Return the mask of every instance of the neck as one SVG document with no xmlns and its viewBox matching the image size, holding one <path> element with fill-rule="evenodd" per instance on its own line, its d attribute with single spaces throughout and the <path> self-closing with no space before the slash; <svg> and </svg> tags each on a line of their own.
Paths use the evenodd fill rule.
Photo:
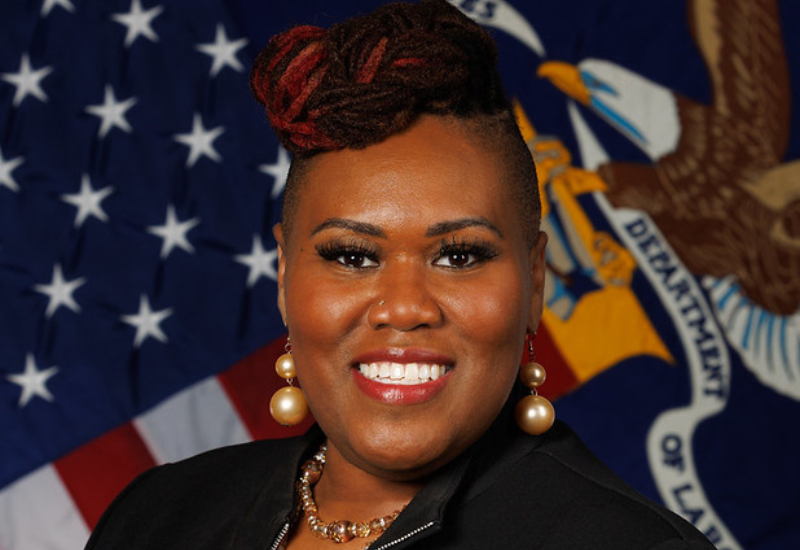
<svg viewBox="0 0 800 550">
<path fill-rule="evenodd" d="M 421 480 L 407 481 L 397 481 L 369 473 L 348 462 L 335 447 L 329 443 L 327 452 L 326 463 L 320 480 L 314 489 L 314 493 L 321 517 L 327 520 L 342 519 L 362 521 L 381 516 L 389 515 L 396 510 L 403 508 L 419 491 L 424 484 Z"/>
</svg>

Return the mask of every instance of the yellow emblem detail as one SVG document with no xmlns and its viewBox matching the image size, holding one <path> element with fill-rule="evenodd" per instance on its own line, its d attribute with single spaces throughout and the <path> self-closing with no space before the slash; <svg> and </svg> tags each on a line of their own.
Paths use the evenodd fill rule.
<svg viewBox="0 0 800 550">
<path fill-rule="evenodd" d="M 542 227 L 549 234 L 546 303 L 543 320 L 550 334 L 578 380 L 584 382 L 627 358 L 643 355 L 658 357 L 670 363 L 674 361 L 630 286 L 636 264 L 632 255 L 608 233 L 596 229 L 578 200 L 581 194 L 606 190 L 607 186 L 597 173 L 570 166 L 573 158 L 560 140 L 538 135 L 522 107 L 515 102 L 515 111 L 522 135 L 536 160 L 542 203 Z M 570 296 L 570 274 L 577 271 L 588 274 L 597 288 L 577 297 Z M 558 217 L 558 228 L 554 224 L 553 215 Z"/>
</svg>

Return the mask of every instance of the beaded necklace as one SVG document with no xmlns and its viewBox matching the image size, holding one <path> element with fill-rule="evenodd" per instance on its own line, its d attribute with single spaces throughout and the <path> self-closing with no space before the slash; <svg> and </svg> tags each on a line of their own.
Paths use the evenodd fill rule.
<svg viewBox="0 0 800 550">
<path fill-rule="evenodd" d="M 345 520 L 326 522 L 319 517 L 317 505 L 314 500 L 312 488 L 319 480 L 323 471 L 326 457 L 326 446 L 323 445 L 313 458 L 304 463 L 297 484 L 297 493 L 303 510 L 307 518 L 307 523 L 313 534 L 318 538 L 331 540 L 337 543 L 345 543 L 357 538 L 365 538 L 382 533 L 398 516 L 402 510 L 395 510 L 391 515 L 375 518 L 370 521 L 352 522 Z"/>
</svg>

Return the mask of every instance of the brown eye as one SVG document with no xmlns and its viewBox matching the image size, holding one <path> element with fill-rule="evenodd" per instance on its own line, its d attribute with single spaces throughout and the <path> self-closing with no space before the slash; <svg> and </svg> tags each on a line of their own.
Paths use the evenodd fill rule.
<svg viewBox="0 0 800 550">
<path fill-rule="evenodd" d="M 451 269 L 464 269 L 472 267 L 480 263 L 486 259 L 471 253 L 458 251 L 444 254 L 434 261 L 434 265 Z"/>
<path fill-rule="evenodd" d="M 333 262 L 344 267 L 355 270 L 376 267 L 379 265 L 378 258 L 379 251 L 375 248 L 360 242 L 343 242 L 335 240 L 315 246 L 317 253 L 328 262 Z"/>
<path fill-rule="evenodd" d="M 474 243 L 470 244 L 453 242 L 455 243 L 444 243 L 439 253 L 437 258 L 433 261 L 433 265 L 451 269 L 468 269 L 474 267 L 492 259 L 497 256 L 497 250 L 493 246 L 483 243 Z"/>
<path fill-rule="evenodd" d="M 447 260 L 447 265 L 450 267 L 463 267 L 471 264 L 474 260 L 470 254 L 462 252 L 459 252 L 450 254 L 442 260 Z"/>
<path fill-rule="evenodd" d="M 353 268 L 360 268 L 373 267 L 378 265 L 376 261 L 363 254 L 359 253 L 348 252 L 337 257 L 336 260 L 342 265 Z"/>
</svg>

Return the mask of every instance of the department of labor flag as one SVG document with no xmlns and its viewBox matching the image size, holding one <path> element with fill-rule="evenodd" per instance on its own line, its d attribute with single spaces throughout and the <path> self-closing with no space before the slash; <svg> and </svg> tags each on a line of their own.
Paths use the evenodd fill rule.
<svg viewBox="0 0 800 550">
<path fill-rule="evenodd" d="M 248 89 L 248 66 L 270 36 L 298 23 L 326 26 L 384 3 L 379 0 L 5 0 L 0 3 L 0 550 L 81 549 L 104 508 L 133 477 L 153 465 L 182 459 L 216 446 L 301 432 L 278 427 L 268 416 L 268 397 L 284 382 L 274 374 L 273 362 L 284 350 L 285 332 L 276 305 L 276 245 L 272 237 L 289 163 Z M 448 0 L 491 32 L 498 44 L 500 69 L 537 167 L 543 200 L 543 229 L 549 234 L 545 313 L 534 344 L 549 377 L 542 390 L 594 451 L 634 487 L 690 520 L 722 550 L 781 550 L 800 547 L 800 441 L 793 435 L 800 412 L 800 86 L 800 4 L 786 0 L 559 0 Z"/>
</svg>

